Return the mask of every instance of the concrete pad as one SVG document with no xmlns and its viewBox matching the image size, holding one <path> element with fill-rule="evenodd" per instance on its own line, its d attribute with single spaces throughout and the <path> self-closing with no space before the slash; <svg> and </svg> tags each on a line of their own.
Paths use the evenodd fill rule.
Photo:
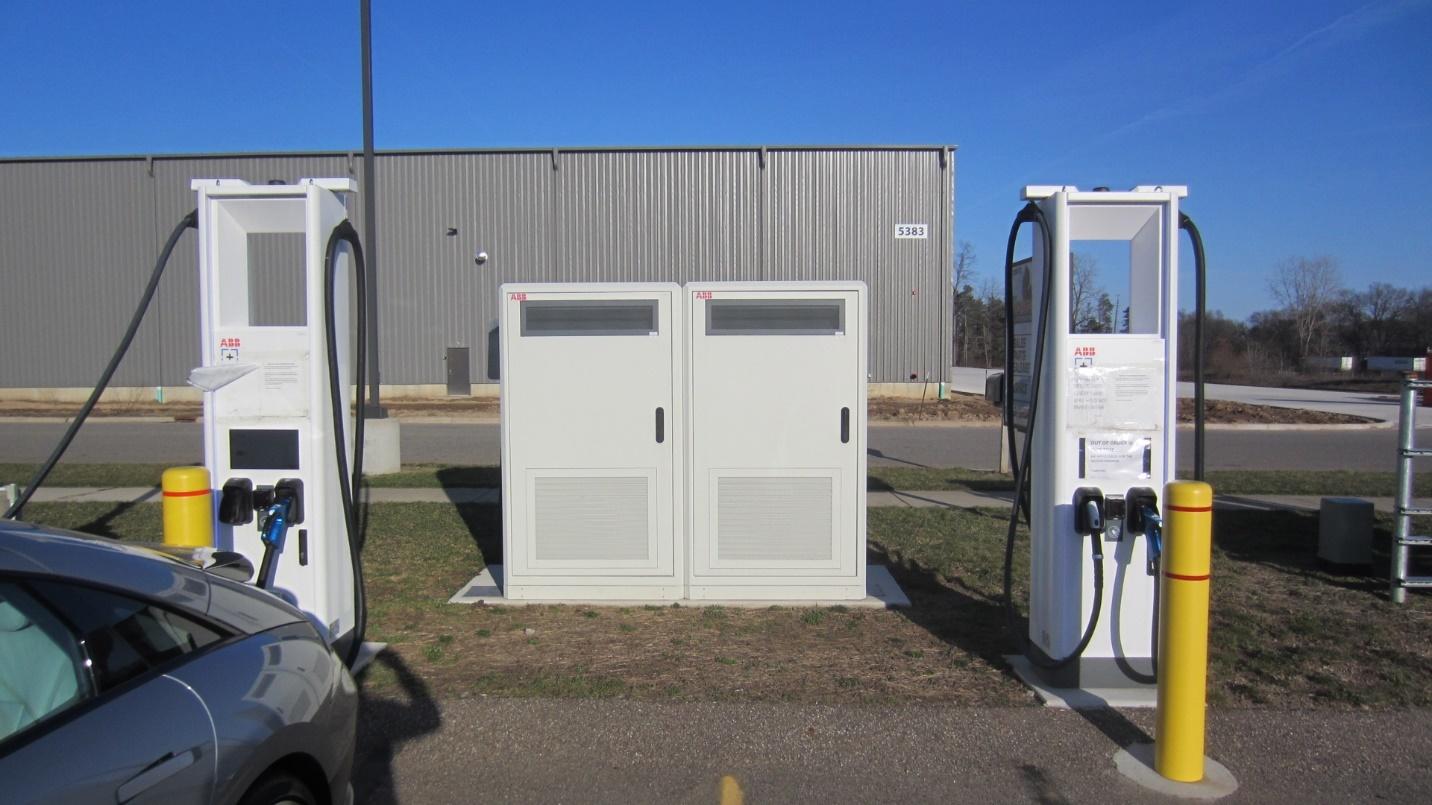
<svg viewBox="0 0 1432 805">
<path fill-rule="evenodd" d="M 365 641 L 360 645 L 358 653 L 350 672 L 355 676 L 359 675 L 372 661 L 388 647 L 388 643 L 384 642 Z"/>
<path fill-rule="evenodd" d="M 502 591 L 496 579 L 502 577 L 502 565 L 487 565 L 475 577 L 465 584 L 447 601 L 451 604 L 493 604 L 526 603 L 524 602 L 508 602 L 502 596 Z"/>
<path fill-rule="evenodd" d="M 1006 655 L 1005 659 L 1022 682 L 1027 685 L 1046 706 L 1051 708 L 1080 710 L 1114 708 L 1155 708 L 1157 693 L 1155 686 L 1143 686 L 1124 688 L 1094 688 L 1086 689 L 1050 687 L 1039 675 L 1031 662 L 1023 655 Z"/>
<path fill-rule="evenodd" d="M 826 607 L 841 606 L 857 609 L 908 608 L 912 604 L 885 565 L 872 565 L 867 568 L 867 597 L 859 600 L 711 600 L 694 601 L 685 599 L 672 602 L 648 600 L 512 600 L 502 596 L 501 582 L 503 570 L 501 565 L 489 565 L 450 597 L 447 603 L 517 606 L 562 604 L 566 605 L 596 607 L 627 607 L 669 603 L 699 607 L 720 606 L 732 608 L 807 607 Z"/>
<path fill-rule="evenodd" d="M 1191 783 L 1176 782 L 1160 776 L 1154 768 L 1154 745 L 1150 743 L 1137 743 L 1117 751 L 1114 757 L 1115 766 L 1124 776 L 1148 789 L 1164 795 L 1185 799 L 1212 800 L 1223 798 L 1237 791 L 1239 783 L 1226 767 L 1214 760 L 1204 756 L 1204 780 Z"/>
</svg>

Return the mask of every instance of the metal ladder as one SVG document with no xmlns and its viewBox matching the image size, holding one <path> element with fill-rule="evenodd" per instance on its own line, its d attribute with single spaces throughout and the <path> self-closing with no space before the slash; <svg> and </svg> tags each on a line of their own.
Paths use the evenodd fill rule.
<svg viewBox="0 0 1432 805">
<path fill-rule="evenodd" d="M 1432 576 L 1408 576 L 1409 553 L 1411 548 L 1432 546 L 1432 535 L 1416 535 L 1411 532 L 1412 516 L 1432 516 L 1432 506 L 1414 506 L 1414 458 L 1432 457 L 1432 448 L 1419 448 L 1415 445 L 1416 419 L 1419 389 L 1432 389 L 1432 379 L 1416 379 L 1409 377 L 1403 380 L 1400 403 L 1397 491 L 1394 510 L 1395 526 L 1392 544 L 1391 581 L 1390 593 L 1393 603 L 1404 603 L 1407 588 L 1432 588 Z"/>
</svg>

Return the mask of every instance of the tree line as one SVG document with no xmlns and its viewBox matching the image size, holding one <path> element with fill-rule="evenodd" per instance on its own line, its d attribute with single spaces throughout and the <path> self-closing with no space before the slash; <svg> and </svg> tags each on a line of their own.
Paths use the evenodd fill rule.
<svg viewBox="0 0 1432 805">
<path fill-rule="evenodd" d="M 1360 291 L 1345 286 L 1338 262 L 1329 256 L 1286 258 L 1276 266 L 1267 286 L 1278 307 L 1254 313 L 1245 321 L 1231 320 L 1218 311 L 1209 311 L 1205 323 L 1206 364 L 1209 380 L 1232 380 L 1281 372 L 1322 371 L 1316 357 L 1422 356 L 1432 349 L 1432 287 L 1406 288 L 1376 281 Z M 953 352 L 957 366 L 1003 367 L 1005 331 L 1002 265 L 993 277 L 978 272 L 975 252 L 969 242 L 960 242 L 953 268 Z M 1129 308 L 1097 284 L 1097 268 L 1092 255 L 1072 254 L 1071 313 L 1076 332 L 1128 332 Z M 1180 366 L 1192 367 L 1193 329 L 1192 300 L 1183 300 L 1185 311 L 1180 313 Z"/>
</svg>

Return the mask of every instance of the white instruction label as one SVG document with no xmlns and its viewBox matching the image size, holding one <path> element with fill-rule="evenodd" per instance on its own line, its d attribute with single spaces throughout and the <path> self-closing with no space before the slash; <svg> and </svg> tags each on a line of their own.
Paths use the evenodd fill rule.
<svg viewBox="0 0 1432 805">
<path fill-rule="evenodd" d="M 1115 433 L 1091 433 L 1078 436 L 1078 475 L 1079 479 L 1114 480 L 1149 479 L 1152 473 L 1152 443 L 1149 437 Z"/>
<path fill-rule="evenodd" d="M 299 365 L 293 362 L 276 362 L 263 365 L 263 387 L 265 391 L 272 392 L 284 391 L 287 387 L 296 385 L 300 382 Z"/>
<path fill-rule="evenodd" d="M 1159 431 L 1164 414 L 1162 389 L 1163 373 L 1161 362 L 1114 366 L 1100 366 L 1096 358 L 1076 355 L 1067 372 L 1068 391 L 1066 428 L 1077 430 L 1134 431 Z"/>
</svg>

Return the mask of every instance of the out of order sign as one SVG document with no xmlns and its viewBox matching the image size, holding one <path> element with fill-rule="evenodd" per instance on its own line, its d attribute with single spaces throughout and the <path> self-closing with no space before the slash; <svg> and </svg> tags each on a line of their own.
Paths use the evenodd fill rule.
<svg viewBox="0 0 1432 805">
<path fill-rule="evenodd" d="M 928 236 L 928 225 L 924 224 L 897 224 L 895 227 L 895 239 L 926 239 Z"/>
</svg>

